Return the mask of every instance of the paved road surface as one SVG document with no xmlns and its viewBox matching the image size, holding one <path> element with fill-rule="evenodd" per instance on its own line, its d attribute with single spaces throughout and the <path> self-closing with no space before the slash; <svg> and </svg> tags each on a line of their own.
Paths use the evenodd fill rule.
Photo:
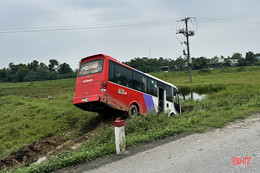
<svg viewBox="0 0 260 173">
<path fill-rule="evenodd" d="M 222 129 L 218 129 L 201 134 L 193 134 L 158 146 L 135 154 L 123 156 L 112 156 L 96 161 L 93 163 L 82 165 L 78 167 L 74 167 L 64 170 L 60 170 L 61 172 L 94 173 L 114 173 L 118 172 L 123 173 L 175 173 L 173 172 L 182 173 L 190 173 L 228 172 L 226 173 L 238 172 L 255 173 L 260 172 L 260 114 L 256 114 L 246 119 L 238 121 L 229 125 Z M 235 157 L 241 156 L 242 158 L 248 156 L 252 157 L 250 160 L 250 165 L 232 165 L 231 160 Z"/>
</svg>

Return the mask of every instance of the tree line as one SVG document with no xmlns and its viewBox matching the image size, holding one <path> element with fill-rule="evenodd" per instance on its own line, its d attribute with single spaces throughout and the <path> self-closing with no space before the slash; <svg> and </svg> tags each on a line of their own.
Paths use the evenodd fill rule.
<svg viewBox="0 0 260 173">
<path fill-rule="evenodd" d="M 65 63 L 60 64 L 56 59 L 50 59 L 48 65 L 41 63 L 34 59 L 31 63 L 25 64 L 19 64 L 9 63 L 8 68 L 0 69 L 0 82 L 22 82 L 33 81 L 52 80 L 66 78 L 74 78 L 78 74 L 71 69 L 69 64 Z M 216 56 L 212 58 L 201 57 L 197 58 L 192 58 L 192 64 L 191 66 L 193 70 L 196 70 L 219 67 L 240 66 L 260 66 L 260 53 L 256 53 L 256 54 L 249 50 L 244 57 L 239 53 L 235 53 L 231 56 L 226 57 L 222 56 L 218 57 Z M 152 58 L 144 57 L 142 58 L 138 57 L 128 61 L 122 62 L 134 68 L 147 73 L 151 72 L 160 71 L 164 68 L 161 67 L 167 67 L 171 71 L 180 71 L 187 70 L 187 59 L 180 57 L 176 59 L 164 58 Z"/>
<path fill-rule="evenodd" d="M 201 57 L 197 58 L 192 58 L 192 62 L 191 66 L 193 70 L 195 70 L 211 68 L 219 67 L 219 68 L 223 67 L 238 66 L 259 66 L 260 64 L 260 53 L 254 54 L 254 53 L 250 51 L 246 53 L 245 57 L 243 57 L 241 53 L 235 53 L 230 57 L 231 56 L 226 57 L 222 56 L 218 57 L 216 56 L 212 58 Z M 147 73 L 156 71 L 160 71 L 164 68 L 162 67 L 167 67 L 172 71 L 180 71 L 187 70 L 187 59 L 185 58 L 180 57 L 175 60 L 173 59 L 159 57 L 161 58 L 152 58 L 144 57 L 142 58 L 138 57 L 129 61 L 123 62 L 123 63 L 132 67 L 139 70 Z"/>
<path fill-rule="evenodd" d="M 9 64 L 8 68 L 6 68 L 0 69 L 0 81 L 5 82 L 21 82 L 34 81 L 51 80 L 76 77 L 76 72 L 75 72 L 71 69 L 69 64 L 65 63 L 60 64 L 57 60 L 53 59 L 50 59 L 48 65 L 44 64 L 45 63 L 40 63 L 36 60 L 34 60 L 30 63 L 26 64 L 22 64 L 22 63 L 16 65 L 13 63 L 9 63 Z"/>
</svg>

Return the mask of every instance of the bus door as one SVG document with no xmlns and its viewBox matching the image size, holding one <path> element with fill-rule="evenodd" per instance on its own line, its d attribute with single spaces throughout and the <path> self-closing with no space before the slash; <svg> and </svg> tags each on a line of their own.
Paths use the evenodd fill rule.
<svg viewBox="0 0 260 173">
<path fill-rule="evenodd" d="M 158 100 L 159 104 L 158 102 L 159 108 L 158 112 L 160 113 L 164 112 L 164 104 L 165 100 L 164 102 L 165 98 L 165 95 L 164 97 L 165 93 L 165 90 L 164 89 L 159 87 L 159 95 Z"/>
<path fill-rule="evenodd" d="M 174 100 L 174 104 L 175 110 L 179 113 L 181 113 L 181 109 L 180 104 L 179 95 L 177 90 L 173 88 Z"/>
</svg>

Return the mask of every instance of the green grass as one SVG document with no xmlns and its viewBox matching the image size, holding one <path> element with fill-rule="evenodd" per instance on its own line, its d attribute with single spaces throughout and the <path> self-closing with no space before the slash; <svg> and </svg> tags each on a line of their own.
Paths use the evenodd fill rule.
<svg viewBox="0 0 260 173">
<path fill-rule="evenodd" d="M 12 151 L 26 144 L 38 141 L 44 138 L 56 135 L 63 136 L 65 132 L 72 131 L 71 135 L 77 135 L 82 132 L 83 123 L 87 124 L 92 119 L 97 116 L 95 113 L 85 112 L 78 109 L 72 105 L 72 99 L 73 97 L 75 80 L 69 79 L 64 80 L 50 81 L 39 82 L 21 83 L 13 84 L 15 83 L 0 83 L 1 92 L 0 101 L 0 119 L 1 117 L 0 126 L 0 157 L 6 156 Z"/>
<path fill-rule="evenodd" d="M 199 71 L 192 71 L 193 83 L 190 83 L 189 80 L 188 72 L 174 72 L 162 73 L 164 72 L 158 73 L 150 73 L 153 75 L 159 78 L 167 81 L 177 86 L 186 86 L 194 88 L 192 87 L 199 85 L 220 85 L 241 84 L 247 84 L 260 85 L 260 75 L 259 77 L 260 71 L 260 67 L 258 66 L 256 67 L 249 67 L 241 68 L 241 67 L 217 69 L 211 70 L 210 69 L 211 73 L 201 74 L 199 74 Z"/>
<path fill-rule="evenodd" d="M 189 83 L 188 73 L 182 72 L 156 73 L 151 74 L 174 84 L 182 91 L 195 91 L 207 93 L 206 99 L 199 101 L 186 100 L 182 103 L 184 107 L 191 107 L 192 109 L 183 113 L 178 118 L 169 117 L 166 115 L 149 115 L 136 117 L 126 120 L 126 135 L 127 147 L 163 138 L 169 136 L 185 132 L 203 132 L 208 129 L 219 128 L 237 119 L 244 118 L 253 113 L 260 112 L 260 67 L 253 67 L 249 68 L 233 68 L 213 70 L 206 72 L 193 71 L 193 84 Z M 12 150 L 20 147 L 24 144 L 33 142 L 49 136 L 58 135 L 65 135 L 69 132 L 73 131 L 71 138 L 84 133 L 84 129 L 96 115 L 96 114 L 79 110 L 72 105 L 72 101 L 75 79 L 66 80 L 50 81 L 30 83 L 0 84 L 1 91 L 0 104 L 1 113 L 0 132 L 0 147 L 2 156 L 6 155 Z M 48 172 L 56 170 L 60 168 L 83 162 L 87 162 L 98 157 L 113 153 L 115 153 L 114 135 L 113 126 L 106 123 L 101 123 L 98 128 L 98 132 L 84 144 L 81 148 L 76 151 L 67 150 L 46 162 L 40 164 L 22 168 L 10 172 Z M 39 97 L 34 91 L 41 93 Z M 44 88 L 49 88 L 45 93 Z M 22 94 L 18 94 L 20 90 Z M 52 98 L 48 98 L 51 94 Z"/>
</svg>

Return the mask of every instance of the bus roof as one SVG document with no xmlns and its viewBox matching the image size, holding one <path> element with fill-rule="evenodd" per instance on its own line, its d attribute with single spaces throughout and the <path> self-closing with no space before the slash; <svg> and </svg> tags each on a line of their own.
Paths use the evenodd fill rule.
<svg viewBox="0 0 260 173">
<path fill-rule="evenodd" d="M 99 56 L 104 56 L 102 57 L 107 58 L 120 64 L 126 67 L 136 71 L 137 72 L 141 73 L 149 77 L 161 82 L 171 86 L 175 88 L 176 89 L 178 88 L 174 85 L 168 82 L 162 80 L 149 74 L 143 72 L 136 69 L 132 67 L 122 63 L 111 57 L 105 54 L 95 54 L 97 55 L 93 55 L 86 57 L 85 57 L 81 59 L 81 63 L 87 59 L 93 58 Z"/>
<path fill-rule="evenodd" d="M 96 55 L 92 55 L 87 57 L 82 58 L 81 61 L 82 62 L 87 59 L 88 59 L 100 56 L 110 59 L 117 62 L 120 62 L 115 59 L 105 54 L 94 54 Z"/>
</svg>

